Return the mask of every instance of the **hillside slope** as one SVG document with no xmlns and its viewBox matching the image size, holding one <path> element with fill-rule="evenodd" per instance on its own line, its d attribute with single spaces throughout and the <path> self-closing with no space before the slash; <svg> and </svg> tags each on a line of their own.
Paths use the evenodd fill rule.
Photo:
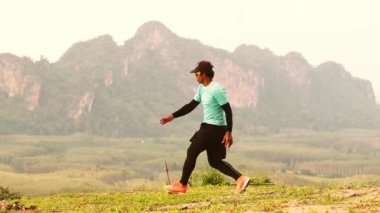
<svg viewBox="0 0 380 213">
<path fill-rule="evenodd" d="M 0 129 L 0 133 L 66 134 L 77 132 L 84 132 L 112 136 L 161 136 L 170 134 L 183 135 L 188 127 L 195 128 L 201 120 L 200 109 L 189 116 L 187 120 L 179 119 L 176 126 L 165 128 L 158 128 L 158 121 L 161 116 L 174 111 L 192 99 L 197 85 L 193 77 L 188 71 L 194 67 L 198 61 L 206 59 L 212 62 L 216 71 L 215 80 L 221 82 L 226 88 L 234 111 L 235 129 L 246 134 L 254 134 L 253 126 L 264 126 L 276 131 L 285 128 L 306 128 L 320 130 L 334 130 L 348 128 L 380 128 L 380 106 L 376 104 L 371 82 L 354 77 L 341 65 L 334 62 L 327 62 L 315 67 L 311 66 L 301 54 L 293 52 L 283 56 L 277 56 L 267 49 L 262 49 L 252 45 L 241 45 L 231 52 L 205 45 L 196 40 L 186 39 L 177 35 L 161 23 L 153 21 L 144 24 L 137 30 L 136 34 L 122 45 L 118 46 L 108 34 L 73 44 L 55 64 L 42 57 L 38 62 L 9 54 L 0 54 Z"/>
</svg>

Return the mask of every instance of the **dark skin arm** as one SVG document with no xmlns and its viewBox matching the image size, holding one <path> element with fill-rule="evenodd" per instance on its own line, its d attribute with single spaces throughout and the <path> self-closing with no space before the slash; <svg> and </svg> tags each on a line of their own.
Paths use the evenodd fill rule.
<svg viewBox="0 0 380 213">
<path fill-rule="evenodd" d="M 163 125 L 167 123 L 172 121 L 174 118 L 175 117 L 171 114 L 169 115 L 167 115 L 161 118 L 160 120 L 160 124 Z"/>
</svg>

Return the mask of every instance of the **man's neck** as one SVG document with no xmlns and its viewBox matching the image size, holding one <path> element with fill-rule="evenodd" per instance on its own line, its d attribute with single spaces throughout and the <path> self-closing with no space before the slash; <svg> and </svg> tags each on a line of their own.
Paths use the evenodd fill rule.
<svg viewBox="0 0 380 213">
<path fill-rule="evenodd" d="M 206 87 L 212 82 L 212 80 L 208 78 L 205 78 L 202 84 Z"/>
</svg>

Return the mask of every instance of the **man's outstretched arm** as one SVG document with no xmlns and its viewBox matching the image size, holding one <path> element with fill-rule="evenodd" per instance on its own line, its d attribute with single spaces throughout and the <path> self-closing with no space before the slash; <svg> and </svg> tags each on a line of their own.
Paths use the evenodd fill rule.
<svg viewBox="0 0 380 213">
<path fill-rule="evenodd" d="M 172 114 L 174 118 L 180 117 L 185 115 L 191 112 L 192 111 L 198 106 L 199 102 L 198 102 L 193 99 L 189 103 L 185 105 L 181 108 Z"/>
<path fill-rule="evenodd" d="M 175 118 L 183 116 L 189 113 L 195 109 L 198 105 L 200 103 L 194 100 L 191 101 L 175 112 L 169 115 L 167 115 L 160 119 L 160 124 L 162 125 L 173 120 Z"/>
</svg>

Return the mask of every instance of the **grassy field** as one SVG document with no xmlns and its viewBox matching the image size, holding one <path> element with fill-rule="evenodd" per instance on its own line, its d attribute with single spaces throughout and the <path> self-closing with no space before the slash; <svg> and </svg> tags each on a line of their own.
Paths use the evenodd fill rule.
<svg viewBox="0 0 380 213">
<path fill-rule="evenodd" d="M 268 177 L 274 185 L 253 185 L 242 195 L 234 195 L 233 181 L 225 177 L 224 181 L 228 185 L 218 186 L 202 186 L 194 183 L 186 196 L 171 196 L 162 191 L 162 187 L 165 182 L 164 161 L 168 162 L 171 180 L 175 180 L 180 177 L 182 165 L 188 145 L 188 137 L 147 138 L 107 138 L 99 136 L 81 134 L 62 136 L 0 135 L 0 186 L 22 194 L 21 202 L 26 205 L 36 205 L 39 212 L 179 212 L 185 210 L 192 212 L 371 212 L 380 212 L 380 131 L 351 129 L 334 132 L 321 132 L 287 129 L 275 134 L 263 130 L 255 135 L 245 137 L 236 134 L 234 146 L 228 151 L 228 161 L 243 173 L 255 178 Z M 206 156 L 203 152 L 199 157 L 192 181 L 204 171 L 209 169 Z"/>
<path fill-rule="evenodd" d="M 28 196 L 52 194 L 63 192 L 83 192 L 97 190 L 134 189 L 140 186 L 156 187 L 165 182 L 164 161 L 167 160 L 172 180 L 179 178 L 189 142 L 187 137 L 147 138 L 107 138 L 93 135 L 77 134 L 78 135 L 60 136 L 4 135 L 0 136 L 0 186 L 7 187 Z M 235 143 L 228 152 L 227 160 L 238 169 L 246 174 L 266 174 L 278 184 L 295 186 L 312 185 L 320 185 L 334 183 L 338 184 L 352 181 L 365 183 L 378 184 L 379 180 L 368 178 L 357 178 L 363 175 L 370 176 L 380 176 L 380 130 L 359 130 L 355 129 L 332 132 L 320 132 L 288 129 L 275 134 L 263 131 L 255 135 L 246 137 L 235 135 Z M 203 152 L 197 162 L 196 171 L 208 168 L 206 156 Z"/>
<path fill-rule="evenodd" d="M 380 212 L 380 187 L 357 186 L 351 185 L 337 187 L 319 186 L 305 186 L 301 187 L 283 186 L 271 185 L 273 186 L 250 186 L 245 193 L 238 195 L 234 194 L 234 186 L 215 186 L 191 187 L 186 195 L 172 195 L 166 194 L 162 189 L 142 189 L 131 191 L 105 191 L 89 193 L 67 193 L 27 198 L 24 198 L 20 201 L 26 205 L 36 205 L 39 212 L 181 212 L 186 210 L 190 212 Z"/>
</svg>

